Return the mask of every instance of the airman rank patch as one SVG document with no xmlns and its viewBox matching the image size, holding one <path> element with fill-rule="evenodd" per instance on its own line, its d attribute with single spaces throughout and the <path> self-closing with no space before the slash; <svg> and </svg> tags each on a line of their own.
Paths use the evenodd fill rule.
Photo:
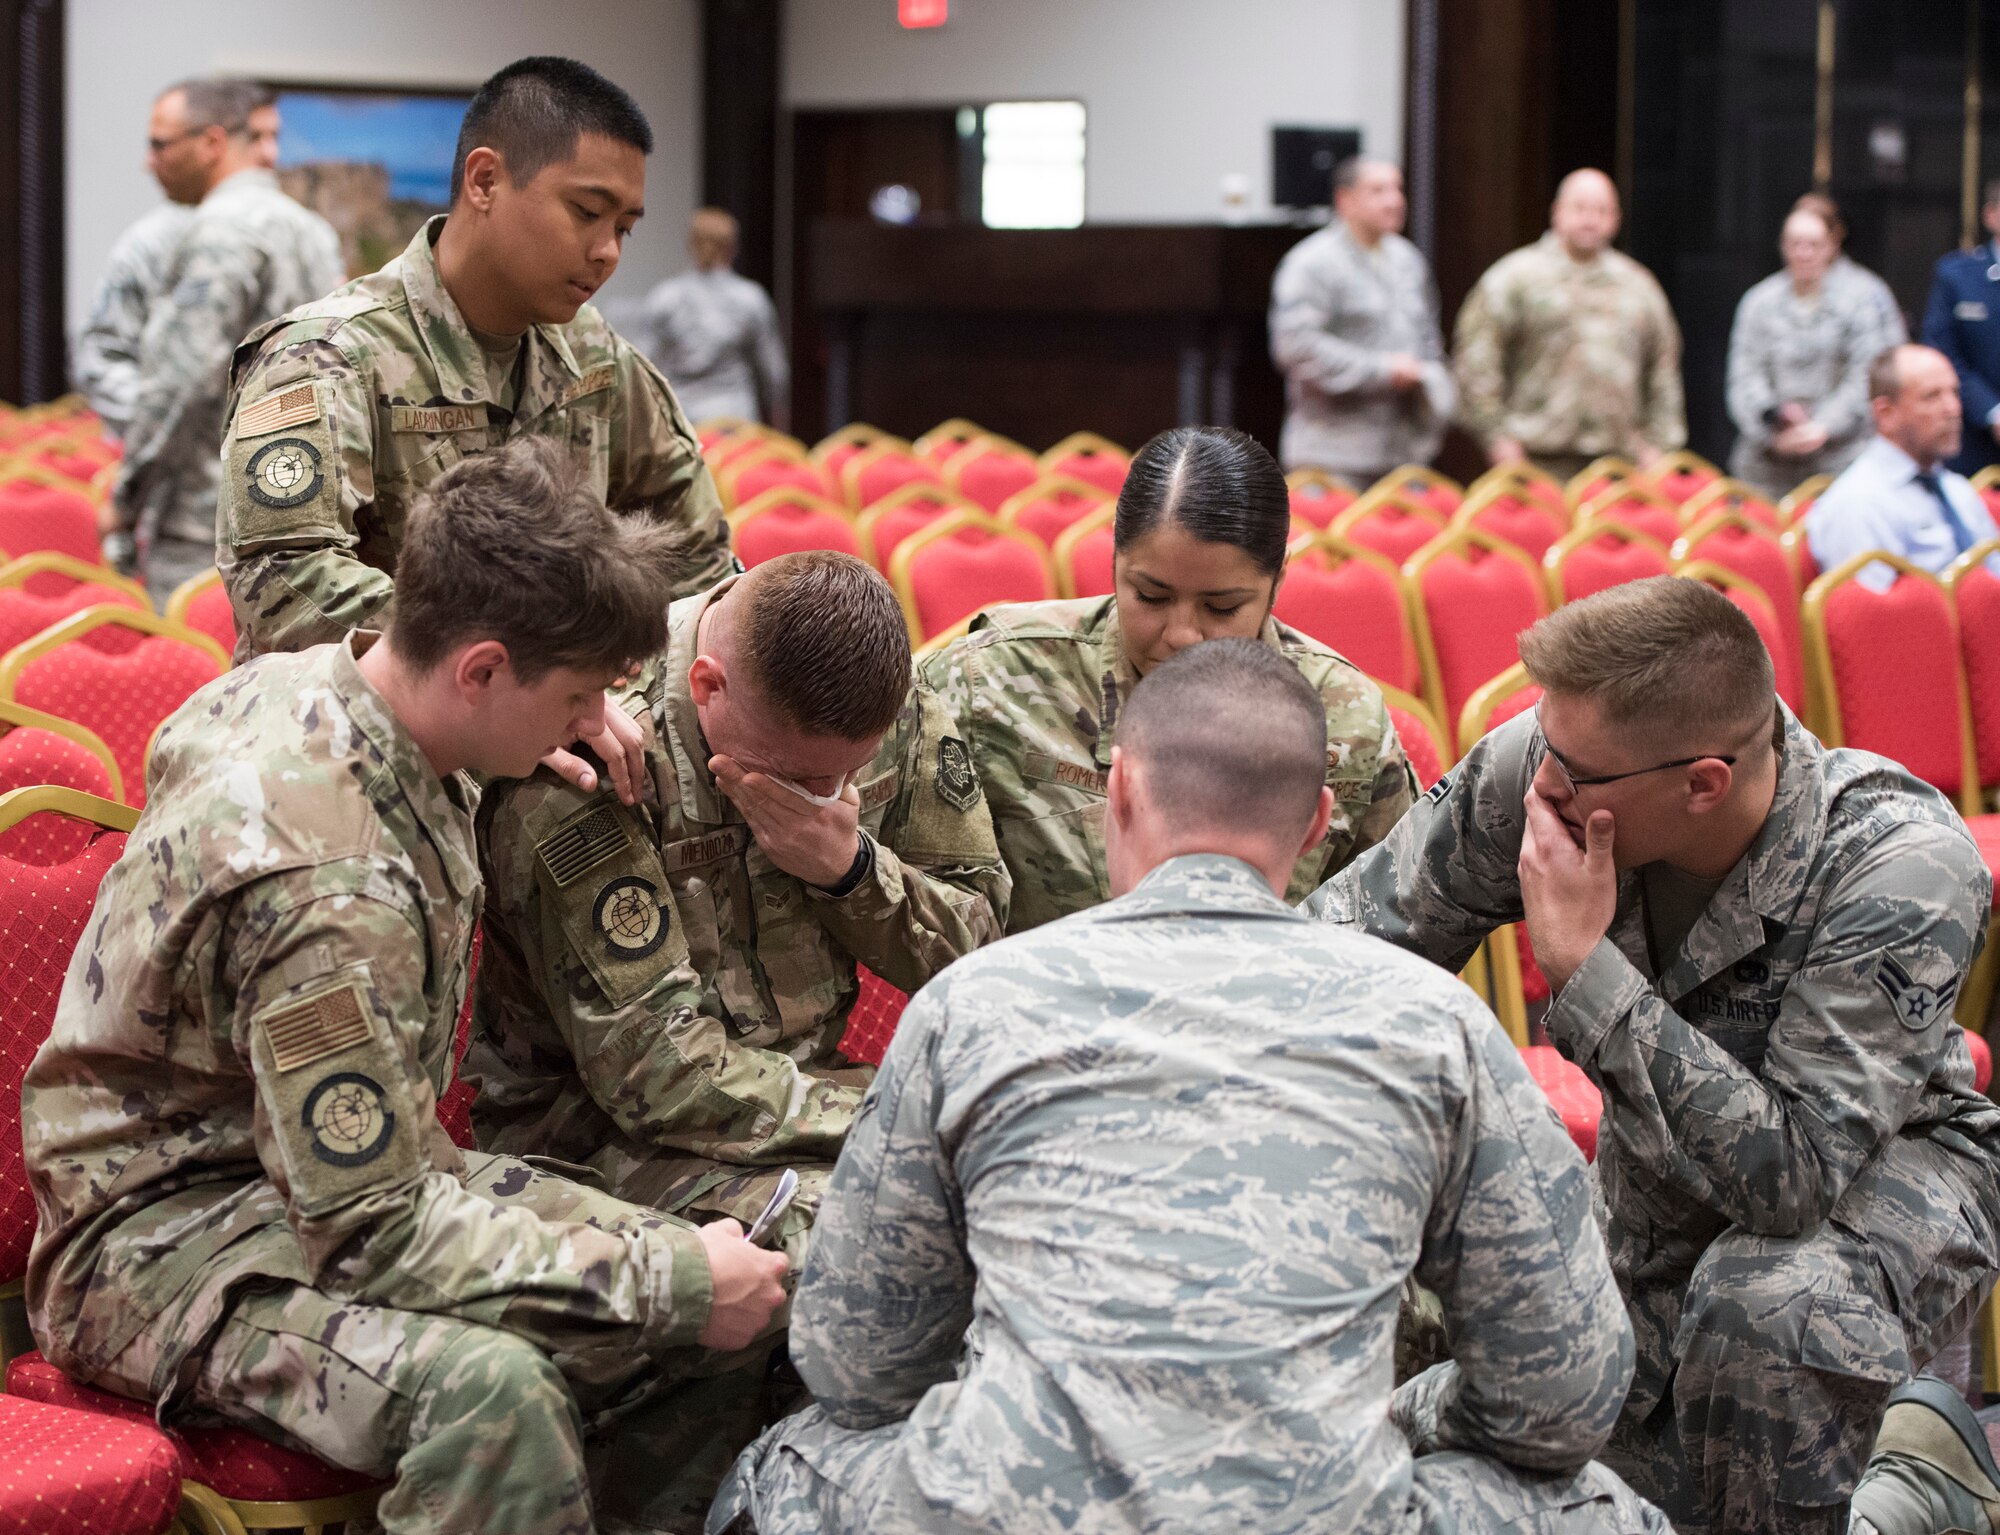
<svg viewBox="0 0 2000 1535">
<path fill-rule="evenodd" d="M 1921 1032 L 1929 1028 L 1949 1005 L 1950 990 L 1941 993 L 1937 988 L 1919 984 L 1894 957 L 1885 955 L 1878 968 L 1877 980 L 1889 998 L 1899 1022 L 1912 1032 Z"/>
<path fill-rule="evenodd" d="M 600 889 L 593 903 L 591 920 L 613 953 L 623 959 L 642 959 L 658 950 L 669 932 L 670 919 L 651 882 L 632 875 L 612 880 Z"/>
<path fill-rule="evenodd" d="M 234 420 L 237 438 L 260 436 L 284 427 L 309 423 L 319 419 L 322 407 L 310 383 L 268 395 L 240 411 Z"/>
<path fill-rule="evenodd" d="M 289 436 L 274 440 L 260 448 L 250 457 L 245 469 L 248 493 L 260 505 L 273 508 L 291 508 L 303 505 L 319 494 L 323 481 L 320 451 L 304 438 Z"/>
<path fill-rule="evenodd" d="M 371 1031 L 354 986 L 347 985 L 288 1007 L 262 1020 L 277 1071 L 290 1072 L 367 1041 Z"/>
<path fill-rule="evenodd" d="M 948 736 L 940 738 L 935 778 L 935 787 L 940 797 L 961 812 L 970 810 L 980 797 L 980 787 L 972 766 L 969 750 L 963 741 L 955 737 Z"/>
<path fill-rule="evenodd" d="M 615 809 L 608 804 L 600 804 L 567 823 L 537 844 L 537 851 L 557 888 L 565 887 L 596 865 L 624 850 L 632 840 Z"/>
<path fill-rule="evenodd" d="M 1424 795 L 1425 801 L 1432 805 L 1438 804 L 1450 792 L 1455 776 L 1449 772 L 1438 779 Z"/>
<path fill-rule="evenodd" d="M 313 1151 L 320 1160 L 337 1167 L 350 1168 L 363 1166 L 376 1160 L 388 1146 L 395 1132 L 396 1116 L 387 1103 L 383 1087 L 372 1078 L 357 1072 L 336 1072 L 319 1082 L 305 1100 L 301 1113 L 302 1122 L 312 1138 Z"/>
</svg>

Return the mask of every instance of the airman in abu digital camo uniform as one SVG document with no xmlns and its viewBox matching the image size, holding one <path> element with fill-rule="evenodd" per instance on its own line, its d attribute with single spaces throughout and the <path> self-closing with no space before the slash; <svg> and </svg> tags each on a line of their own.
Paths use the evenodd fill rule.
<svg viewBox="0 0 2000 1535">
<path fill-rule="evenodd" d="M 577 790 L 550 771 L 492 788 L 479 812 L 479 843 L 489 894 L 468 1075 L 480 1085 L 473 1120 L 483 1148 L 590 1164 L 618 1196 L 677 1213 L 754 1219 L 788 1166 L 803 1182 L 780 1235 L 798 1257 L 828 1174 L 873 1073 L 840 1053 L 861 964 L 911 992 L 1003 928 L 1009 884 L 969 756 L 948 715 L 926 687 L 912 687 L 907 629 L 888 583 L 858 560 L 832 552 L 782 556 L 670 609 L 666 650 L 624 698 L 644 728 L 649 795 L 635 808 Z"/>
<path fill-rule="evenodd" d="M 1897 1412 L 1932 1431 L 1887 1433 L 1867 1484 L 1856 1487 L 1893 1390 L 1975 1318 L 2000 1258 L 2000 1110 L 1973 1090 L 1972 1061 L 1951 1006 L 1986 927 L 1992 880 L 1964 824 L 1944 796 L 1880 756 L 1825 748 L 1776 701 L 1768 652 L 1743 614 L 1705 584 L 1665 577 L 1618 587 L 1561 609 L 1522 636 L 1521 652 L 1543 703 L 1481 742 L 1386 839 L 1315 895 L 1308 910 L 1456 968 L 1495 927 L 1523 919 L 1553 991 L 1546 1032 L 1605 1094 L 1596 1171 L 1608 1209 L 1610 1253 L 1638 1335 L 1637 1374 L 1606 1460 L 1689 1534 L 1838 1535 L 1853 1512 L 1887 1535 L 1933 1528 L 1889 1517 L 1889 1487 L 1929 1457 L 1939 1498 L 1963 1483 L 1939 1480 L 1958 1428 L 1915 1405 Z"/>
<path fill-rule="evenodd" d="M 622 523 L 553 449 L 524 442 L 448 472 L 411 513 L 393 630 L 254 661 L 201 690 L 161 728 L 140 823 L 104 882 L 23 1093 L 24 1157 L 41 1219 L 26 1283 L 33 1332 L 44 1353 L 76 1379 L 180 1413 L 222 1419 L 388 1479 L 377 1515 L 387 1531 L 549 1535 L 591 1529 L 691 1529 L 733 1453 L 758 1426 L 766 1345 L 738 1354 L 768 1329 L 783 1299 L 784 1256 L 752 1248 L 729 1222 L 699 1231 L 510 1158 L 460 1153 L 438 1124 L 480 901 L 470 773 L 519 773 L 593 720 L 607 679 L 659 646 L 673 538 L 657 526 Z"/>
</svg>

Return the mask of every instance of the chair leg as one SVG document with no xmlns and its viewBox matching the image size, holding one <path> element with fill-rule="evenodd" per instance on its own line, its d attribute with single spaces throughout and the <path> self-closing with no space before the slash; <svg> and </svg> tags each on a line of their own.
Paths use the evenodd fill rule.
<svg viewBox="0 0 2000 1535">
<path fill-rule="evenodd" d="M 248 1535 L 246 1527 L 226 1500 L 212 1490 L 196 1482 L 184 1481 L 181 1514 L 192 1535 Z"/>
</svg>

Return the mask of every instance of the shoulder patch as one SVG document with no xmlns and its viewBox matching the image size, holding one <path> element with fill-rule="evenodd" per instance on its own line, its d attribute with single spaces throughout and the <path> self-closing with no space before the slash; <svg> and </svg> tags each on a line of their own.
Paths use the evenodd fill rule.
<svg viewBox="0 0 2000 1535">
<path fill-rule="evenodd" d="M 301 1001 L 262 1020 L 276 1070 L 288 1073 L 367 1041 L 370 1028 L 354 984 L 350 984 Z"/>
<path fill-rule="evenodd" d="M 397 1119 L 381 1084 L 362 1072 L 346 1071 L 330 1073 L 311 1090 L 301 1109 L 302 1124 L 309 1134 L 314 1155 L 326 1164 L 342 1168 L 364 1167 L 379 1158 L 393 1140 Z"/>
<path fill-rule="evenodd" d="M 608 947 L 620 958 L 630 960 L 646 957 L 658 950 L 668 935 L 671 923 L 670 908 L 661 902 L 653 882 L 636 876 L 625 876 L 608 881 L 595 895 L 592 910 L 593 925 Z"/>
<path fill-rule="evenodd" d="M 234 427 L 237 438 L 262 436 L 285 427 L 317 421 L 323 411 L 316 392 L 308 382 L 267 395 L 236 413 Z"/>
<path fill-rule="evenodd" d="M 973 769 L 970 753 L 964 741 L 953 735 L 940 738 L 934 784 L 940 798 L 960 811 L 969 811 L 980 797 L 980 787 Z"/>
<path fill-rule="evenodd" d="M 590 806 L 536 844 L 537 852 L 557 888 L 568 886 L 589 870 L 626 849 L 632 838 L 612 805 L 601 802 Z"/>
<path fill-rule="evenodd" d="M 1919 984 L 1893 956 L 1884 955 L 1877 972 L 1878 983 L 1888 997 L 1898 1020 L 1905 1028 L 1915 1032 L 1924 1032 L 1947 1010 L 1956 986 L 1941 989 Z"/>
<path fill-rule="evenodd" d="M 323 457 L 318 447 L 301 436 L 286 436 L 262 445 L 249 456 L 244 469 L 247 495 L 261 506 L 277 509 L 296 508 L 314 499 L 322 488 L 324 476 Z"/>
</svg>

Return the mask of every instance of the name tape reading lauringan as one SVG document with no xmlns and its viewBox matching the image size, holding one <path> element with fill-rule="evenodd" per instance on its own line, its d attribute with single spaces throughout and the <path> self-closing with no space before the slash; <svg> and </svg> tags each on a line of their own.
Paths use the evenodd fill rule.
<svg viewBox="0 0 2000 1535">
<path fill-rule="evenodd" d="M 391 432 L 434 434 L 450 433 L 484 428 L 487 424 L 487 408 L 484 404 L 434 406 L 393 406 L 390 413 Z"/>
</svg>

